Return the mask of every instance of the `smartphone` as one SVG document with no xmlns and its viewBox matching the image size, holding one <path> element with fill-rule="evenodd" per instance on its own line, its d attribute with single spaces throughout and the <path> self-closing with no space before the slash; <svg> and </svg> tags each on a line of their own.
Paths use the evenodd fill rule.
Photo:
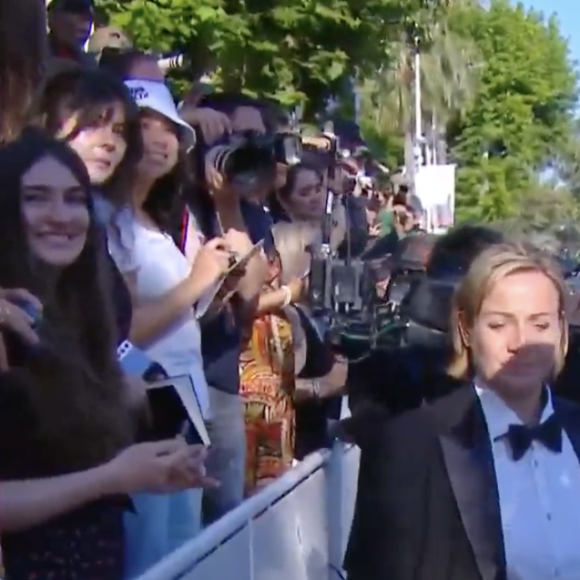
<svg viewBox="0 0 580 580">
<path fill-rule="evenodd" d="M 152 366 L 155 363 L 141 350 L 128 341 L 125 341 L 117 347 L 117 356 L 122 369 L 127 375 L 142 378 Z"/>
<path fill-rule="evenodd" d="M 32 318 L 31 328 L 36 330 L 40 324 L 42 320 L 42 311 L 38 308 L 31 302 L 25 299 L 19 298 L 9 298 L 8 301 L 21 309 Z"/>
</svg>

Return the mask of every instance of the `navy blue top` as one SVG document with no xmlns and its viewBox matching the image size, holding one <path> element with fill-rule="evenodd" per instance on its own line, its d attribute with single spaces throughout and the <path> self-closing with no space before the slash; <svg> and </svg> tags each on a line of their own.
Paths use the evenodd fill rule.
<svg viewBox="0 0 580 580">
<path fill-rule="evenodd" d="M 222 311 L 218 316 L 202 324 L 202 353 L 206 378 L 209 385 L 221 391 L 232 394 L 237 394 L 239 390 L 239 365 L 242 343 L 242 329 L 230 312 Z M 240 204 L 243 218 L 249 235 L 254 244 L 264 239 L 264 249 L 268 254 L 274 247 L 271 229 L 273 225 L 269 214 L 264 208 L 257 204 L 241 200 Z M 219 236 L 220 232 L 216 217 L 214 217 L 210 232 L 203 232 L 209 238 Z"/>
</svg>

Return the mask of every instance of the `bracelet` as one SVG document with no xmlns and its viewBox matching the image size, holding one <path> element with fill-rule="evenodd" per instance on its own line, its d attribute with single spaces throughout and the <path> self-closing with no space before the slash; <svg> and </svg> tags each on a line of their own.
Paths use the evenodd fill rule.
<svg viewBox="0 0 580 580">
<path fill-rule="evenodd" d="M 311 381 L 312 389 L 312 393 L 315 397 L 319 397 L 320 396 L 321 388 L 321 384 L 319 379 L 315 379 Z"/>
<path fill-rule="evenodd" d="M 285 297 L 282 306 L 282 307 L 286 307 L 287 306 L 291 303 L 292 299 L 292 294 L 291 289 L 287 286 L 285 285 L 280 288 L 284 291 Z"/>
</svg>

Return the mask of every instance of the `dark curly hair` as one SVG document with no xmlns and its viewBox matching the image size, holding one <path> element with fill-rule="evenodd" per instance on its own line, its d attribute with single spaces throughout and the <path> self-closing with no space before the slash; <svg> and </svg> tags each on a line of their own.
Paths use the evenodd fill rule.
<svg viewBox="0 0 580 580">
<path fill-rule="evenodd" d="M 108 183 L 102 184 L 101 194 L 118 208 L 126 203 L 133 183 L 136 166 L 142 155 L 142 138 L 138 115 L 138 110 L 128 90 L 122 82 L 110 75 L 98 70 L 89 70 L 76 65 L 48 76 L 40 90 L 33 107 L 33 124 L 45 130 L 54 137 L 61 131 L 64 117 L 76 117 L 76 125 L 71 132 L 63 137 L 65 141 L 73 139 L 81 132 L 100 123 L 106 123 L 110 118 L 115 104 L 120 103 L 124 113 L 123 135 L 126 145 L 125 155 L 111 177 Z"/>
</svg>

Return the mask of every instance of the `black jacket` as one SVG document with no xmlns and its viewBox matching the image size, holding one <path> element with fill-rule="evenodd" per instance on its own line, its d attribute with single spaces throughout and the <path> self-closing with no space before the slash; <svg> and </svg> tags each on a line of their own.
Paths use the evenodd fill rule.
<svg viewBox="0 0 580 580">
<path fill-rule="evenodd" d="M 358 487 L 354 519 L 344 566 L 350 580 L 506 580 L 506 567 L 497 484 L 485 419 L 474 388 L 466 384 L 433 404 L 376 425 L 373 437 L 367 440 L 361 451 Z M 580 407 L 555 396 L 552 403 L 576 453 L 580 458 Z"/>
</svg>

